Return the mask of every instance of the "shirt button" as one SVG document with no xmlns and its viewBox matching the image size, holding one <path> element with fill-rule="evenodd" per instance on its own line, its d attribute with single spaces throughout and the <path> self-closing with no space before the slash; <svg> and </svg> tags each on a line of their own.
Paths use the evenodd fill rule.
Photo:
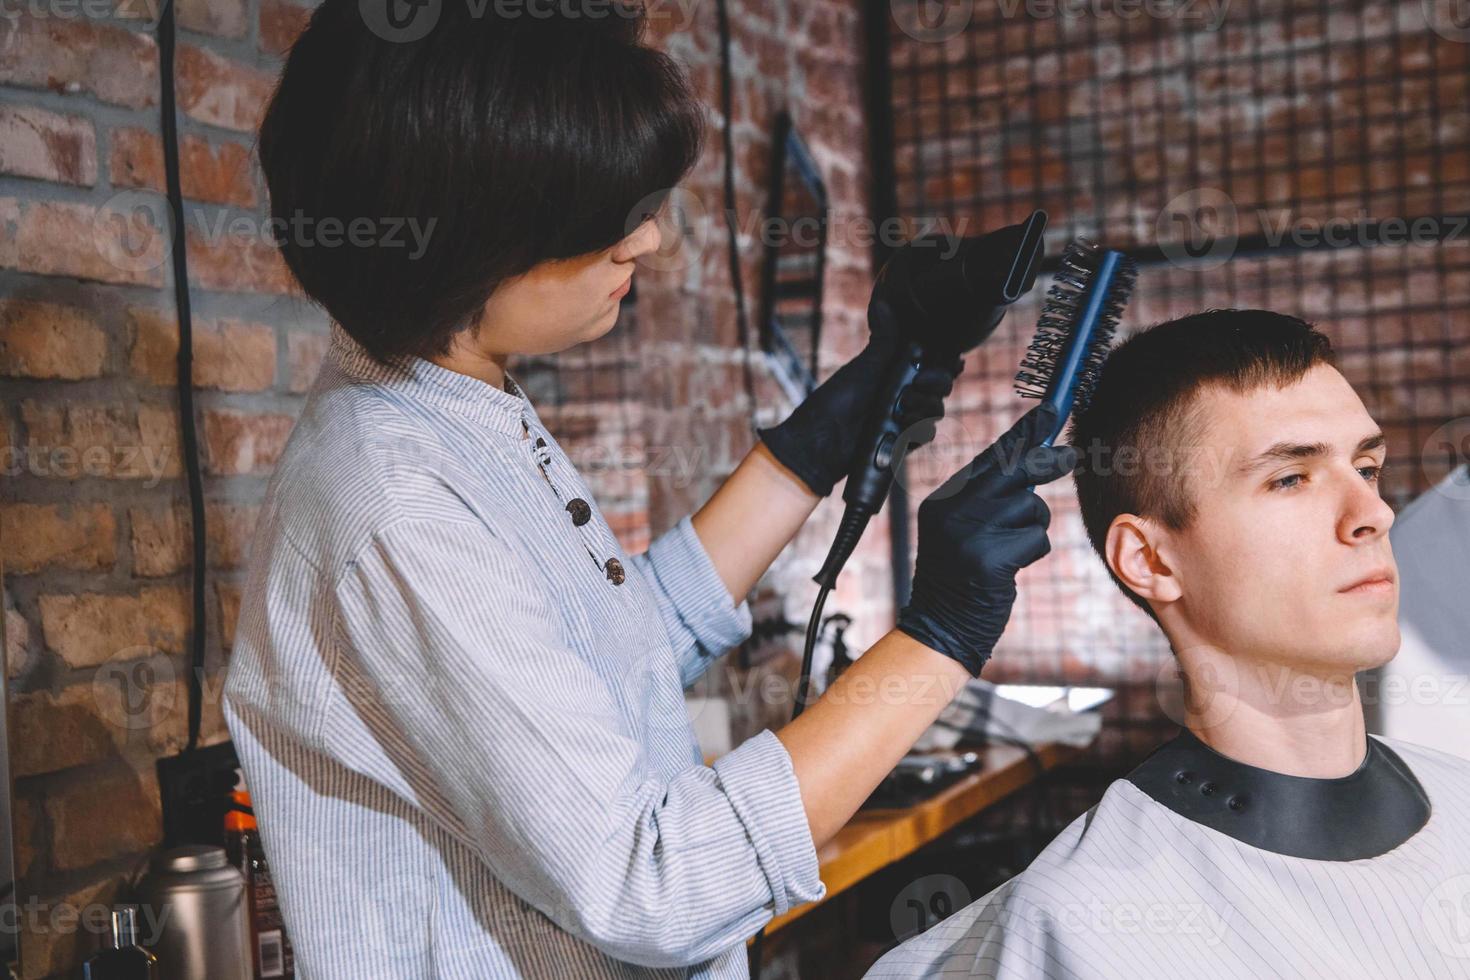
<svg viewBox="0 0 1470 980">
<path fill-rule="evenodd" d="M 625 571 L 619 560 L 615 558 L 609 558 L 606 563 L 605 568 L 606 574 L 609 580 L 615 585 L 621 585 L 625 579 Z"/>
<path fill-rule="evenodd" d="M 591 509 L 587 502 L 581 498 L 574 498 L 567 503 L 565 508 L 571 516 L 572 521 L 575 526 L 581 526 L 587 523 L 591 516 Z"/>
</svg>

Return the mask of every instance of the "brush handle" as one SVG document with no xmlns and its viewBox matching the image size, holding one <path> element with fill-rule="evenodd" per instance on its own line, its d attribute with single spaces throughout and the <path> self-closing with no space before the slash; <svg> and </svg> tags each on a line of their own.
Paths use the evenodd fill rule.
<svg viewBox="0 0 1470 980">
<path fill-rule="evenodd" d="M 1043 400 L 1057 409 L 1055 429 L 1040 444 L 1049 447 L 1061 433 L 1073 406 L 1077 382 L 1086 363 L 1089 350 L 1122 258 L 1120 253 L 1109 250 L 1102 257 L 1096 274 L 1088 289 L 1082 309 L 1070 339 Z"/>
</svg>

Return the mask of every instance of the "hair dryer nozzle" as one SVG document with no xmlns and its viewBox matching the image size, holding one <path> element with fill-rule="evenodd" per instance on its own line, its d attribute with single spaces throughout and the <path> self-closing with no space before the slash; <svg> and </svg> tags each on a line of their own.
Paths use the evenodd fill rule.
<svg viewBox="0 0 1470 980">
<path fill-rule="evenodd" d="M 1047 221 L 1046 212 L 1037 209 L 1023 222 L 982 235 L 953 240 L 939 234 L 925 234 L 901 246 L 879 271 L 871 301 L 886 303 L 903 338 L 918 343 L 931 358 L 952 358 L 979 345 L 994 331 L 1008 307 L 1033 287 L 1043 255 L 1043 234 Z"/>
</svg>

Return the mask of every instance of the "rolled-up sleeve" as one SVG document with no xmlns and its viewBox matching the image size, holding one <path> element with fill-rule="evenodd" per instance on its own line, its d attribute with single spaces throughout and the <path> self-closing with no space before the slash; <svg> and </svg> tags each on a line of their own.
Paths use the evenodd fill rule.
<svg viewBox="0 0 1470 980">
<path fill-rule="evenodd" d="M 710 766 L 692 766 L 669 779 L 659 774 L 626 724 L 604 679 L 561 638 L 554 607 L 515 553 L 483 524 L 405 520 L 379 532 L 336 584 L 342 657 L 373 696 L 370 709 L 387 715 L 390 758 L 405 758 L 431 789 L 420 793 L 417 803 L 476 850 L 496 878 L 563 928 L 622 961 L 653 967 L 694 965 L 744 941 L 774 915 L 826 894 L 790 757 L 781 742 L 767 730 Z M 675 606 L 695 643 L 735 634 L 739 616 L 713 600 L 702 579 L 696 588 L 679 589 Z M 671 574 L 691 553 L 688 528 L 658 547 L 649 565 Z M 365 710 L 355 701 L 339 710 Z"/>
<path fill-rule="evenodd" d="M 735 603 L 693 527 L 690 516 L 686 516 L 653 542 L 645 553 L 632 558 L 633 563 L 644 573 L 653 590 L 666 631 L 673 645 L 683 684 L 686 688 L 701 676 L 715 659 L 750 636 L 753 627 L 748 600 Z"/>
</svg>

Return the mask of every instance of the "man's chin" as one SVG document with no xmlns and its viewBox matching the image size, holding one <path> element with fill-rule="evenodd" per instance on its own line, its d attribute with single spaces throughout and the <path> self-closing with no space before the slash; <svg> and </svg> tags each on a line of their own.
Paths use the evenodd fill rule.
<svg viewBox="0 0 1470 980">
<path fill-rule="evenodd" d="M 1356 672 L 1380 667 L 1393 659 L 1399 651 L 1402 640 L 1396 616 L 1383 616 L 1363 619 L 1350 633 L 1344 635 L 1342 649 L 1347 660 Z"/>
</svg>

